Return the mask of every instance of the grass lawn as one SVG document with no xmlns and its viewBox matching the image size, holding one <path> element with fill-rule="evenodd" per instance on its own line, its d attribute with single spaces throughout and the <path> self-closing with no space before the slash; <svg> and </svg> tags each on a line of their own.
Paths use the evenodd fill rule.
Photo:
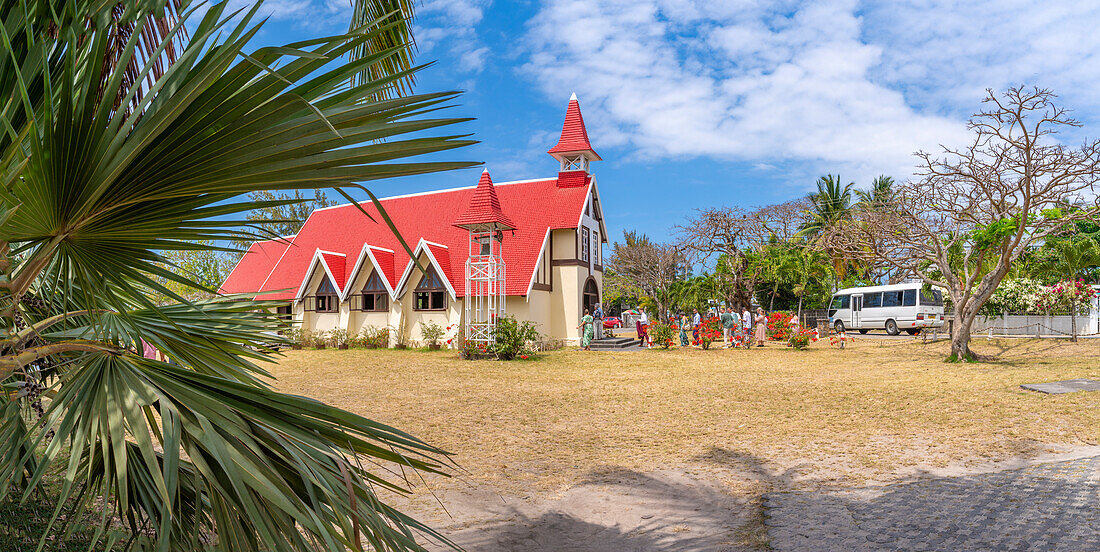
<svg viewBox="0 0 1100 552">
<path fill-rule="evenodd" d="M 530 362 L 462 361 L 453 352 L 355 350 L 291 351 L 273 369 L 279 390 L 316 398 L 393 425 L 455 453 L 468 482 L 484 482 L 504 491 L 564 489 L 597 473 L 626 470 L 641 472 L 671 468 L 735 468 L 768 474 L 788 487 L 889 481 L 924 470 L 1034 456 L 1043 452 L 1097 443 L 1100 438 L 1100 393 L 1047 396 L 1018 388 L 1023 383 L 1100 376 L 1100 341 L 975 340 L 973 349 L 994 359 L 980 364 L 944 364 L 947 344 L 863 339 L 840 351 L 820 340 L 804 352 L 777 345 L 751 350 L 661 350 L 611 353 L 572 351 L 552 352 Z"/>
</svg>

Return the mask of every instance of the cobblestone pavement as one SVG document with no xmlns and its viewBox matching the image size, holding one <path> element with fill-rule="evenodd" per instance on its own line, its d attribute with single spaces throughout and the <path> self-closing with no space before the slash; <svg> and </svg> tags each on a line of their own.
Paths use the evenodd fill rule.
<svg viewBox="0 0 1100 552">
<path fill-rule="evenodd" d="M 947 478 L 923 479 L 914 482 L 840 492 L 804 492 L 772 493 L 765 496 L 766 520 L 772 550 L 786 551 L 1100 551 L 1100 456 L 992 473 Z"/>
</svg>

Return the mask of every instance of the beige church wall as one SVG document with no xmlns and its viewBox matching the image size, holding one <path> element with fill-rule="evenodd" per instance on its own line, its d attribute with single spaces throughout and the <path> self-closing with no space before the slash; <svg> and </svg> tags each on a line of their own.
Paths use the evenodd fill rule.
<svg viewBox="0 0 1100 552">
<path fill-rule="evenodd" d="M 576 232 L 572 229 L 560 229 L 552 231 L 552 236 L 553 248 L 552 246 L 553 259 L 575 259 L 577 256 Z"/>
<path fill-rule="evenodd" d="M 506 307 L 507 314 L 515 316 L 519 320 L 532 321 L 536 326 L 537 331 L 547 337 L 558 338 L 559 334 L 555 334 L 551 322 L 551 292 L 537 290 L 533 290 L 527 298 L 520 296 L 512 296 L 507 298 Z"/>
<path fill-rule="evenodd" d="M 581 292 L 583 284 L 587 275 L 587 269 L 583 267 L 571 266 L 556 266 L 554 288 L 556 293 L 560 293 L 557 306 L 560 316 L 554 320 L 555 326 L 555 334 L 560 336 L 568 342 L 579 342 L 580 333 L 576 326 L 580 324 L 582 299 Z"/>
<path fill-rule="evenodd" d="M 383 328 L 391 325 L 391 320 L 397 319 L 393 315 L 393 302 L 389 301 L 391 309 L 383 312 L 374 312 L 352 311 L 349 316 L 348 331 L 350 335 L 358 335 L 365 327 Z"/>
<path fill-rule="evenodd" d="M 454 298 L 447 292 L 447 302 L 446 309 L 441 311 L 418 311 L 414 309 L 415 303 L 415 290 L 423 275 L 420 271 L 414 268 L 404 288 L 404 292 L 400 299 L 400 304 L 397 308 L 399 314 L 393 318 L 393 325 L 399 329 L 400 325 L 404 324 L 407 330 L 408 339 L 415 344 L 426 344 L 421 333 L 422 325 L 431 322 L 438 324 L 445 328 L 450 325 L 459 323 L 461 315 L 462 303 Z M 429 266 L 429 260 L 426 254 L 421 254 L 417 259 L 425 269 Z M 457 289 L 462 287 L 464 282 L 450 282 Z M 457 262 L 452 257 L 451 262 Z M 399 315 L 403 311 L 405 316 Z"/>
</svg>

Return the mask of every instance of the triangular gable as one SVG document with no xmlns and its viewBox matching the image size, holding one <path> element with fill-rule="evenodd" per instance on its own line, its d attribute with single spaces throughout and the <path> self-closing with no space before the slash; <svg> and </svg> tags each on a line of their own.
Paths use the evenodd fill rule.
<svg viewBox="0 0 1100 552">
<path fill-rule="evenodd" d="M 343 286 L 341 280 L 344 273 L 344 269 L 346 258 L 344 254 L 316 249 L 312 260 L 306 272 L 295 296 L 295 301 L 301 301 L 305 295 L 306 289 L 313 274 L 318 266 L 322 267 L 326 276 L 330 281 L 339 295 L 343 295 Z M 341 279 L 338 279 L 333 272 L 333 266 L 339 266 Z"/>
<path fill-rule="evenodd" d="M 378 247 L 364 244 L 355 265 L 348 275 L 346 287 L 341 294 L 341 301 L 345 300 L 353 292 L 351 284 L 354 282 L 361 270 L 365 270 L 369 266 L 375 272 L 382 275 L 381 279 L 390 298 L 396 299 L 395 287 L 393 283 L 396 273 L 394 275 L 393 250 Z"/>
<path fill-rule="evenodd" d="M 457 298 L 455 290 L 448 277 L 450 266 L 449 248 L 444 245 L 421 239 L 414 250 L 413 258 L 409 262 L 399 283 L 395 288 L 402 295 L 416 264 L 416 260 L 423 253 L 428 257 L 429 263 L 433 265 L 448 291 L 452 300 Z"/>
<path fill-rule="evenodd" d="M 584 201 L 584 205 L 588 205 L 594 198 L 598 201 L 599 197 L 595 179 L 592 178 Z M 609 242 L 607 238 L 607 231 L 601 211 L 601 215 L 597 222 L 600 226 L 601 242 Z M 585 209 L 582 208 L 580 216 L 578 219 L 577 228 L 581 228 L 581 223 L 585 216 Z M 595 220 L 595 217 L 589 216 Z"/>
</svg>

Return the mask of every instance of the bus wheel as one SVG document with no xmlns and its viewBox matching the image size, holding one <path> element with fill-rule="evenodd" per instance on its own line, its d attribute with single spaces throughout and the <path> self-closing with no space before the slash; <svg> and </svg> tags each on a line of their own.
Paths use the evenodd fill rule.
<svg viewBox="0 0 1100 552">
<path fill-rule="evenodd" d="M 842 321 L 838 320 L 834 323 L 834 328 L 837 333 L 844 333 L 845 331 L 845 327 Z"/>
<path fill-rule="evenodd" d="M 867 334 L 869 330 L 867 329 L 860 329 L 859 332 L 861 334 Z"/>
<path fill-rule="evenodd" d="M 885 327 L 886 331 L 889 335 L 894 336 L 898 335 L 899 331 L 896 322 L 892 319 L 886 320 Z"/>
</svg>

